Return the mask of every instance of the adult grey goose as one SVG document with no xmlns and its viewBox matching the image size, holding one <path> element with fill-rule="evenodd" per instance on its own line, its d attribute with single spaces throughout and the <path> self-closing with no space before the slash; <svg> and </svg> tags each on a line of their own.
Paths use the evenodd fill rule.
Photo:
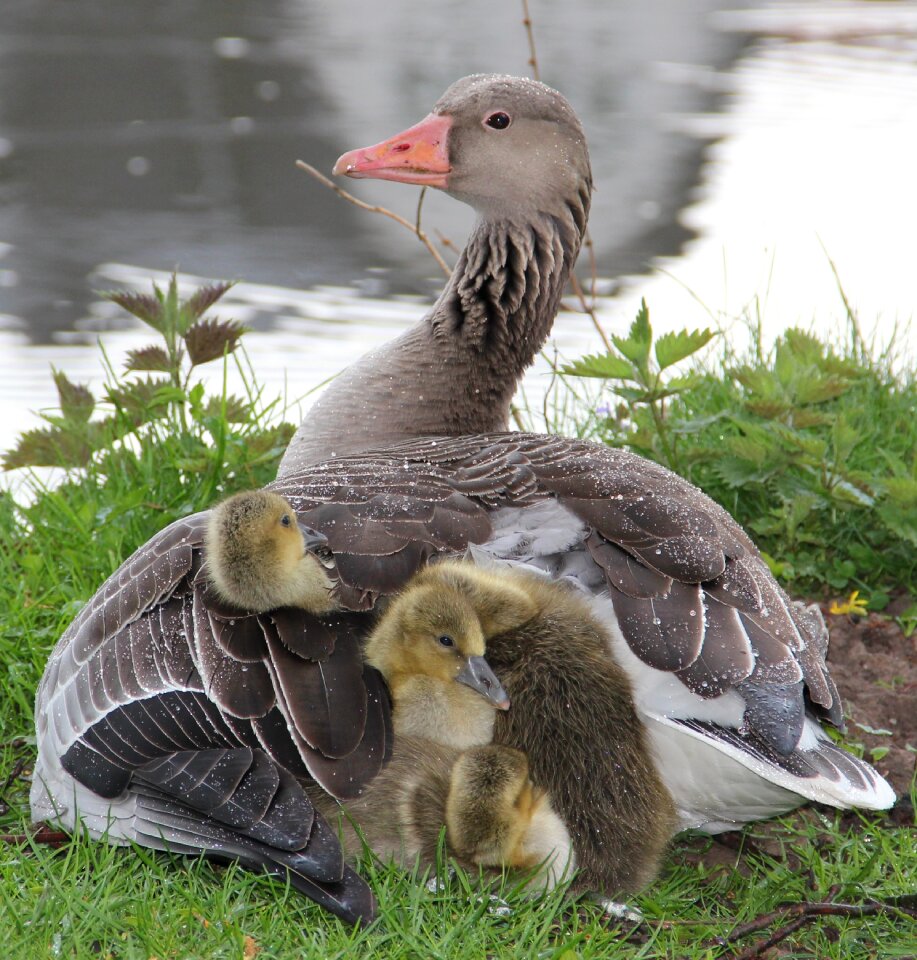
<svg viewBox="0 0 917 960">
<path fill-rule="evenodd" d="M 296 887 L 351 920 L 371 917 L 374 904 L 362 881 L 344 868 L 339 850 L 293 778 L 312 777 L 334 796 L 352 798 L 382 766 L 390 746 L 388 702 L 378 674 L 362 665 L 359 642 L 376 599 L 396 592 L 419 567 L 436 555 L 470 556 L 481 564 L 520 564 L 581 586 L 611 635 L 610 653 L 629 674 L 657 764 L 684 825 L 716 830 L 792 808 L 807 798 L 839 806 L 888 807 L 894 794 L 874 769 L 832 745 L 820 722 L 842 726 L 842 706 L 825 664 L 827 632 L 819 616 L 785 597 L 750 540 L 725 511 L 671 472 L 626 452 L 560 437 L 507 433 L 510 399 L 521 376 L 548 334 L 585 229 L 591 188 L 588 154 L 580 123 L 562 95 L 532 80 L 475 75 L 453 84 L 422 123 L 375 147 L 344 154 L 335 171 L 437 187 L 472 205 L 480 216 L 441 297 L 420 324 L 343 373 L 312 408 L 288 450 L 273 488 L 290 500 L 301 522 L 324 535 L 334 556 L 335 594 L 343 612 L 320 618 L 292 609 L 248 615 L 217 603 L 201 573 L 206 513 L 175 522 L 129 558 L 88 603 L 54 649 L 37 694 L 38 757 L 32 793 L 33 816 L 73 827 L 80 818 L 94 836 L 228 858 L 289 878 Z"/>
</svg>

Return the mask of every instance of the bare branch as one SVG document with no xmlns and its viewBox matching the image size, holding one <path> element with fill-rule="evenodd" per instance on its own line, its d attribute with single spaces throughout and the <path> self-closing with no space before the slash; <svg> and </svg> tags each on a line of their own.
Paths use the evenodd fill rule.
<svg viewBox="0 0 917 960">
<path fill-rule="evenodd" d="M 807 923 L 819 917 L 830 916 L 857 918 L 887 914 L 911 918 L 917 917 L 917 900 L 912 896 L 896 897 L 886 901 L 870 900 L 860 904 L 836 903 L 836 899 L 842 888 L 839 884 L 829 888 L 825 901 L 791 903 L 736 927 L 728 936 L 715 939 L 720 946 L 728 946 L 750 934 L 765 929 L 781 919 L 790 921 L 772 932 L 765 940 L 759 941 L 735 956 L 735 960 L 753 960 L 778 943 L 784 940 Z"/>
<path fill-rule="evenodd" d="M 587 299 L 585 293 L 575 273 L 571 273 L 570 278 L 570 283 L 573 290 L 579 301 L 582 311 L 590 317 L 595 328 L 603 342 L 607 351 L 611 352 L 612 346 L 607 336 L 602 328 L 597 316 L 594 304 L 594 297 L 592 304 Z"/>
<path fill-rule="evenodd" d="M 344 190 L 312 166 L 301 160 L 297 160 L 296 165 L 342 198 L 362 209 L 386 216 L 403 226 L 415 235 L 427 248 L 447 277 L 451 275 L 451 269 L 441 255 L 427 235 L 419 226 L 419 206 L 418 210 L 418 223 L 414 224 L 394 212 L 383 206 L 366 203 Z"/>
<path fill-rule="evenodd" d="M 529 8 L 527 0 L 522 0 L 523 14 L 523 24 L 526 31 L 530 53 L 530 58 L 528 62 L 532 69 L 534 80 L 540 80 L 540 74 L 534 37 L 532 21 L 530 15 Z"/>
</svg>

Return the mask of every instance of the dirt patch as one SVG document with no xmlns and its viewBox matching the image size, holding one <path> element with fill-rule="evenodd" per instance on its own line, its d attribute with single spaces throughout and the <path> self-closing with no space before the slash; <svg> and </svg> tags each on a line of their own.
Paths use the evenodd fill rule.
<svg viewBox="0 0 917 960">
<path fill-rule="evenodd" d="M 861 619 L 832 615 L 826 613 L 830 634 L 828 666 L 842 697 L 848 722 L 847 739 L 864 745 L 864 758 L 870 762 L 889 780 L 899 798 L 893 817 L 906 816 L 905 822 L 913 822 L 909 794 L 914 775 L 917 752 L 917 630 L 908 638 L 895 621 L 873 614 Z"/>
</svg>

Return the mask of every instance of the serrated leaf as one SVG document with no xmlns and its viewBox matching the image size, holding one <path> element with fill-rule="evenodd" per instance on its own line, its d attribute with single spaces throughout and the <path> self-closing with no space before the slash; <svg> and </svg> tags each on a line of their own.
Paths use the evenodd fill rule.
<svg viewBox="0 0 917 960">
<path fill-rule="evenodd" d="M 735 488 L 740 488 L 751 482 L 759 479 L 759 470 L 756 464 L 744 459 L 740 459 L 732 456 L 723 456 L 715 461 L 712 465 L 713 470 L 728 487 Z"/>
<path fill-rule="evenodd" d="M 224 296 L 226 292 L 234 286 L 234 282 L 220 282 L 202 287 L 195 291 L 185 303 L 184 307 L 190 314 L 197 321 L 206 311 Z"/>
<path fill-rule="evenodd" d="M 52 375 L 58 393 L 60 408 L 66 420 L 76 423 L 86 423 L 90 418 L 95 406 L 95 400 L 92 394 L 86 386 L 72 383 L 62 371 L 57 370 L 52 367 Z"/>
<path fill-rule="evenodd" d="M 912 509 L 903 509 L 897 505 L 882 503 L 876 511 L 886 527 L 896 536 L 917 546 L 917 510 Z"/>
<path fill-rule="evenodd" d="M 782 339 L 791 353 L 808 365 L 820 366 L 824 358 L 825 349 L 822 343 L 811 334 L 798 328 L 789 328 L 784 333 Z"/>
<path fill-rule="evenodd" d="M 176 390 L 168 379 L 148 377 L 109 387 L 107 391 L 107 400 L 138 424 L 165 415 L 169 400 L 169 392 Z"/>
<path fill-rule="evenodd" d="M 225 353 L 233 353 L 238 340 L 247 330 L 236 321 L 223 321 L 204 319 L 196 322 L 184 335 L 184 340 L 192 366 L 202 364 L 223 357 Z"/>
<path fill-rule="evenodd" d="M 716 333 L 708 329 L 690 331 L 686 330 L 664 334 L 655 341 L 655 354 L 660 370 L 668 367 L 684 359 L 693 354 L 709 343 Z"/>
<path fill-rule="evenodd" d="M 770 447 L 748 436 L 731 436 L 725 439 L 725 445 L 733 455 L 741 460 L 747 461 L 759 467 L 767 461 L 771 452 Z"/>
<path fill-rule="evenodd" d="M 849 391 L 851 385 L 848 380 L 835 376 L 817 376 L 812 370 L 812 376 L 800 379 L 796 386 L 795 395 L 797 402 L 801 404 L 819 404 L 838 397 Z"/>
<path fill-rule="evenodd" d="M 204 415 L 208 417 L 221 417 L 230 423 L 248 423 L 251 419 L 250 404 L 245 400 L 233 395 L 226 396 L 224 410 L 222 397 L 211 397 L 204 408 Z"/>
<path fill-rule="evenodd" d="M 631 402 L 638 403 L 646 403 L 656 398 L 655 392 L 641 388 L 618 386 L 613 386 L 611 389 L 613 393 Z"/>
<path fill-rule="evenodd" d="M 10 470 L 22 467 L 60 467 L 67 468 L 84 466 L 90 460 L 93 450 L 84 438 L 68 430 L 53 427 L 30 430 L 21 435 L 15 448 L 3 455 L 3 470 Z"/>
<path fill-rule="evenodd" d="M 631 363 L 624 359 L 607 353 L 600 355 L 591 355 L 580 358 L 574 362 L 563 367 L 561 373 L 575 376 L 608 379 L 623 379 L 636 380 L 635 372 Z"/>
<path fill-rule="evenodd" d="M 172 368 L 168 355 L 164 349 L 155 345 L 150 345 L 146 347 L 128 351 L 128 357 L 125 363 L 125 370 L 135 372 L 170 372 Z"/>
<path fill-rule="evenodd" d="M 799 428 L 810 428 L 827 425 L 832 422 L 833 418 L 829 415 L 823 414 L 815 410 L 797 409 L 793 413 L 793 421 L 795 426 Z"/>
<path fill-rule="evenodd" d="M 917 507 L 917 480 L 909 477 L 887 477 L 881 481 L 888 498 L 900 507 Z"/>
<path fill-rule="evenodd" d="M 131 292 L 112 291 L 103 293 L 102 297 L 116 304 L 160 332 L 163 330 L 163 307 L 159 296 L 149 296 Z"/>
<path fill-rule="evenodd" d="M 646 372 L 648 368 L 648 362 L 652 339 L 652 333 L 647 306 L 645 300 L 641 300 L 641 305 L 633 322 L 626 338 L 612 336 L 612 341 L 618 350 L 629 360 L 636 364 L 639 370 Z"/>
<path fill-rule="evenodd" d="M 748 410 L 761 418 L 771 420 L 783 416 L 791 410 L 792 406 L 786 402 L 778 399 L 771 399 L 767 400 L 762 400 L 748 401 L 747 406 Z"/>
</svg>

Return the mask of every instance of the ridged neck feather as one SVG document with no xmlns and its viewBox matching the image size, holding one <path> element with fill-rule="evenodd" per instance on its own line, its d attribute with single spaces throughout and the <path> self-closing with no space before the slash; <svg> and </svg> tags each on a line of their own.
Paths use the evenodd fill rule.
<svg viewBox="0 0 917 960">
<path fill-rule="evenodd" d="M 508 429 L 511 400 L 520 379 L 549 334 L 566 283 L 579 251 L 588 214 L 589 190 L 585 185 L 576 198 L 547 212 L 479 219 L 441 296 L 427 316 L 410 330 L 345 370 L 311 408 L 284 456 L 278 476 L 288 476 L 308 465 L 328 458 L 379 448 L 419 436 L 484 433 Z"/>
</svg>

